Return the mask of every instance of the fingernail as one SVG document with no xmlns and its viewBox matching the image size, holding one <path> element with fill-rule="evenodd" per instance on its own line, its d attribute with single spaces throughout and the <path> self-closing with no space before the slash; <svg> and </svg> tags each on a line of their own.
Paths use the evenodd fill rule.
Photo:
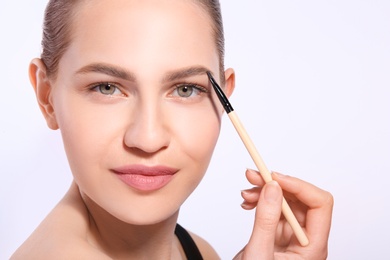
<svg viewBox="0 0 390 260">
<path fill-rule="evenodd" d="M 241 194 L 245 196 L 245 195 L 249 195 L 250 193 L 250 192 L 246 190 L 242 190 L 241 193 Z"/>
<path fill-rule="evenodd" d="M 257 171 L 253 169 L 247 168 L 248 173 L 249 172 L 252 172 L 257 173 Z"/>
<path fill-rule="evenodd" d="M 246 202 L 245 200 L 241 205 L 242 208 L 244 209 L 248 209 L 249 207 L 249 206 Z"/>
<path fill-rule="evenodd" d="M 269 202 L 273 202 L 277 201 L 279 196 L 280 196 L 279 185 L 276 181 L 271 181 L 265 185 L 264 198 Z"/>
</svg>

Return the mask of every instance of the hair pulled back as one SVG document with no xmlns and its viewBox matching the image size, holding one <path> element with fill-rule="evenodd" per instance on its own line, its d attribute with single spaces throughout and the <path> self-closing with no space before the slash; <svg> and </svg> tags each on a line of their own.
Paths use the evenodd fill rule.
<svg viewBox="0 0 390 260">
<path fill-rule="evenodd" d="M 57 74 L 59 61 L 71 43 L 72 37 L 72 20 L 77 13 L 77 6 L 85 0 L 50 0 L 47 5 L 44 17 L 42 43 L 42 49 L 41 58 L 46 67 L 47 75 L 51 78 L 55 78 Z M 215 42 L 219 57 L 219 63 L 221 79 L 223 82 L 224 78 L 223 72 L 224 70 L 224 34 L 221 11 L 219 0 L 190 0 L 199 4 L 209 15 L 211 19 L 214 34 Z"/>
</svg>

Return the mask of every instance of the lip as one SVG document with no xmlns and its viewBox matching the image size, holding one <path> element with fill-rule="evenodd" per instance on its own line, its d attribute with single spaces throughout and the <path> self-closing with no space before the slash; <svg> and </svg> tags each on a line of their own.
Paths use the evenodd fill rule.
<svg viewBox="0 0 390 260">
<path fill-rule="evenodd" d="M 178 169 L 173 168 L 165 166 L 157 166 L 133 165 L 129 165 L 111 169 L 116 175 L 122 181 L 129 186 L 137 190 L 142 191 L 154 191 L 160 189 L 169 183 L 173 177 L 178 171 Z"/>
</svg>

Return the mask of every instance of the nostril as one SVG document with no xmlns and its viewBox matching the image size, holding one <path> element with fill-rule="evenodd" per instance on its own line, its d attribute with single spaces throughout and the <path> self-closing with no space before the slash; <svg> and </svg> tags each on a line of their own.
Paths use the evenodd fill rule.
<svg viewBox="0 0 390 260">
<path fill-rule="evenodd" d="M 170 141 L 168 131 L 164 127 L 160 126 L 143 124 L 134 125 L 130 126 L 127 130 L 124 137 L 124 144 L 127 149 L 137 153 L 141 155 L 153 154 L 165 149 L 169 146 Z"/>
<path fill-rule="evenodd" d="M 139 154 L 145 156 L 149 154 L 153 154 L 165 149 L 169 146 L 170 140 L 170 136 L 169 132 L 171 127 L 167 119 L 164 115 L 167 113 L 162 106 L 158 96 L 152 95 L 151 97 L 150 93 L 142 92 L 140 97 L 137 101 L 136 107 L 132 107 L 131 112 L 128 116 L 129 123 L 126 127 L 124 137 L 124 144 L 128 150 Z"/>
<path fill-rule="evenodd" d="M 124 144 L 124 149 L 126 150 L 133 155 L 139 158 L 149 158 L 154 156 L 154 155 L 159 153 L 168 148 L 166 147 L 161 147 L 160 149 L 148 150 L 143 148 L 135 147 L 129 147 L 125 145 Z"/>
</svg>

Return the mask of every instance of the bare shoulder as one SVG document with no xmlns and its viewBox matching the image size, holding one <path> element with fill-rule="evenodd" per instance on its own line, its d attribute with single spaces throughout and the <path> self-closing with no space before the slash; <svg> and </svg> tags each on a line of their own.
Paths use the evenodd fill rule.
<svg viewBox="0 0 390 260">
<path fill-rule="evenodd" d="M 47 239 L 43 241 L 32 236 L 11 256 L 10 260 L 38 259 L 42 260 L 49 259 L 67 260 L 68 259 L 89 259 L 106 260 L 111 259 L 94 248 L 93 248 L 87 243 L 83 240 L 63 241 L 62 242 L 57 239 Z"/>
<path fill-rule="evenodd" d="M 199 236 L 189 231 L 190 234 L 193 239 L 198 247 L 204 259 L 221 259 L 217 253 L 211 245 L 205 240 Z"/>
<path fill-rule="evenodd" d="M 77 196 L 77 192 L 71 187 L 69 191 L 65 196 L 40 224 L 30 236 L 16 251 L 11 257 L 11 259 L 107 259 L 104 255 L 90 245 L 85 239 L 87 227 L 86 213 Z"/>
</svg>

